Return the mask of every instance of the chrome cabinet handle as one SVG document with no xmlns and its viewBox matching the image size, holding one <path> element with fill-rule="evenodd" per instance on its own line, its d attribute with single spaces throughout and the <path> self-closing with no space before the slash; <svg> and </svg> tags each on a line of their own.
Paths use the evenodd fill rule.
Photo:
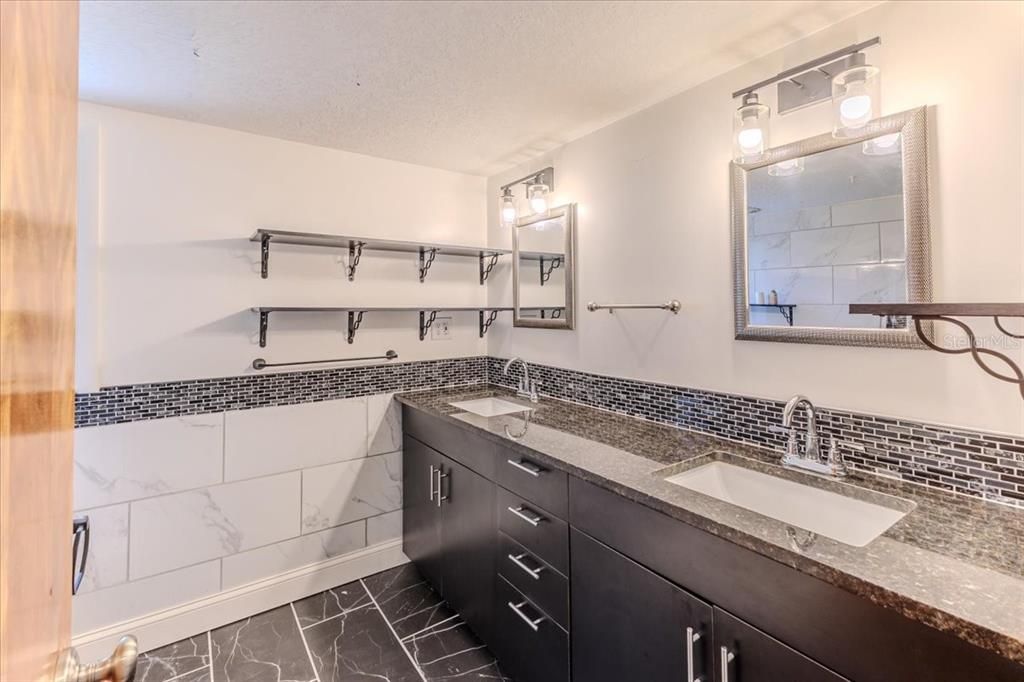
<svg viewBox="0 0 1024 682">
<path fill-rule="evenodd" d="M 516 604 L 511 601 L 507 603 L 510 609 L 518 615 L 530 628 L 536 632 L 539 631 L 539 625 L 547 619 L 543 616 L 533 620 L 520 609 L 528 603 L 527 601 L 523 601 L 518 604 Z"/>
<path fill-rule="evenodd" d="M 545 470 L 535 464 L 526 460 L 518 460 L 508 459 L 507 463 L 535 477 L 539 477 Z"/>
<path fill-rule="evenodd" d="M 430 469 L 429 492 L 429 501 L 434 501 L 434 496 L 435 474 L 436 469 L 434 465 L 431 464 L 429 468 Z"/>
<path fill-rule="evenodd" d="M 525 553 L 521 553 L 517 555 L 508 554 L 508 559 L 510 560 L 534 579 L 539 580 L 540 578 L 540 573 L 544 570 L 544 566 L 540 566 L 536 569 L 532 569 L 521 560 L 529 554 Z"/>
<path fill-rule="evenodd" d="M 701 640 L 701 634 L 697 632 L 691 627 L 686 627 L 686 650 L 687 682 L 702 682 L 703 678 L 699 676 L 695 677 L 694 670 L 695 665 L 694 648 L 694 644 Z"/>
<path fill-rule="evenodd" d="M 508 510 L 532 526 L 537 527 L 545 518 L 540 515 L 535 513 L 531 516 L 524 512 L 529 511 L 522 504 L 518 507 L 513 507 L 511 506 L 507 507 Z"/>
<path fill-rule="evenodd" d="M 725 645 L 720 648 L 720 676 L 721 682 L 729 682 L 729 663 L 733 661 L 735 657 L 733 653 L 729 651 Z"/>
<path fill-rule="evenodd" d="M 436 471 L 437 475 L 436 504 L 439 509 L 441 507 L 443 502 L 450 498 L 446 495 L 442 495 L 442 479 L 449 478 L 449 473 L 443 473 L 442 469 L 439 466 Z"/>
<path fill-rule="evenodd" d="M 89 553 L 91 530 L 90 520 L 88 514 L 73 518 L 72 586 L 72 595 L 77 594 L 84 579 Z M 81 546 L 81 552 L 78 551 Z"/>
</svg>

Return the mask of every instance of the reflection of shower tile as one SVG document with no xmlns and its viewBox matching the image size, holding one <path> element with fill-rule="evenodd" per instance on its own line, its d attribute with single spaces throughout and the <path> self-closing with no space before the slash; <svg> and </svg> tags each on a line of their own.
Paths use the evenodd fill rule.
<svg viewBox="0 0 1024 682">
<path fill-rule="evenodd" d="M 900 220 L 898 221 L 884 222 L 880 224 L 881 260 L 885 261 L 901 261 L 905 259 L 905 243 L 904 222 Z"/>
<path fill-rule="evenodd" d="M 780 233 L 751 237 L 748 241 L 748 268 L 759 269 L 781 267 L 788 267 L 790 263 L 790 233 Z"/>
<path fill-rule="evenodd" d="M 907 298 L 907 288 L 905 267 L 903 263 L 885 264 L 850 266 L 838 266 L 834 268 L 835 291 L 834 298 L 837 303 L 868 302 L 905 302 Z"/>
<path fill-rule="evenodd" d="M 902 195 L 893 195 L 832 205 L 832 225 L 836 226 L 899 220 L 903 220 L 903 208 Z"/>
<path fill-rule="evenodd" d="M 797 210 L 766 210 L 753 214 L 749 218 L 750 230 L 752 235 L 761 235 L 824 227 L 831 225 L 830 206 L 804 208 Z"/>
<path fill-rule="evenodd" d="M 800 266 L 866 263 L 878 262 L 880 252 L 878 223 L 796 232 L 790 234 L 792 266 Z"/>
<path fill-rule="evenodd" d="M 848 304 L 836 304 L 834 305 L 804 305 L 794 308 L 794 322 L 796 326 L 836 328 L 880 328 L 880 318 L 873 315 L 850 315 Z"/>
<path fill-rule="evenodd" d="M 755 271 L 755 289 L 767 293 L 774 289 L 778 294 L 779 303 L 795 304 L 832 303 L 832 267 L 816 267 L 814 268 L 787 268 Z"/>
</svg>

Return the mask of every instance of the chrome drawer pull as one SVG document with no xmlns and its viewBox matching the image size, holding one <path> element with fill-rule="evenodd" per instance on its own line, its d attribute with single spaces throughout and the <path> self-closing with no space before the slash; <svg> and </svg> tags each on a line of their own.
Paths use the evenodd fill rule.
<svg viewBox="0 0 1024 682">
<path fill-rule="evenodd" d="M 721 675 L 720 678 L 721 682 L 729 682 L 729 663 L 733 661 L 735 657 L 733 653 L 730 652 L 726 646 L 722 646 L 720 650 L 721 655 L 720 662 L 720 671 Z"/>
<path fill-rule="evenodd" d="M 539 631 L 539 625 L 545 621 L 546 617 L 542 616 L 536 619 L 530 618 L 520 609 L 528 603 L 527 601 L 523 601 L 518 604 L 516 604 L 510 601 L 508 605 L 530 628 L 536 632 Z"/>
<path fill-rule="evenodd" d="M 507 463 L 535 477 L 539 477 L 545 470 L 529 461 L 523 460 L 516 461 L 508 458 Z"/>
<path fill-rule="evenodd" d="M 449 478 L 449 473 L 444 473 L 440 467 L 436 471 L 437 475 L 436 506 L 440 508 L 443 502 L 449 499 L 447 495 L 442 495 L 442 479 Z"/>
<path fill-rule="evenodd" d="M 535 513 L 533 517 L 524 512 L 528 511 L 524 506 L 520 505 L 519 507 L 507 507 L 507 509 L 518 517 L 535 527 L 539 526 L 542 521 L 547 520 L 542 516 Z"/>
<path fill-rule="evenodd" d="M 508 554 L 508 559 L 510 560 L 533 578 L 539 581 L 540 577 L 540 574 L 544 569 L 543 565 L 533 570 L 521 560 L 529 554 L 525 553 L 521 553 L 517 555 Z"/>
<path fill-rule="evenodd" d="M 694 672 L 694 644 L 701 639 L 701 634 L 697 632 L 691 627 L 686 627 L 686 650 L 687 682 L 702 682 L 702 676 L 695 677 Z"/>
</svg>

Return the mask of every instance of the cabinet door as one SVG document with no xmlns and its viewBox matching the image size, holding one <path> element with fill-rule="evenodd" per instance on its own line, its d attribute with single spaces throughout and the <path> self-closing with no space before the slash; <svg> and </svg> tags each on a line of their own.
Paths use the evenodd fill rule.
<svg viewBox="0 0 1024 682">
<path fill-rule="evenodd" d="M 646 682 L 711 682 L 711 639 L 712 607 L 633 561 L 573 528 L 570 538 L 571 564 L 571 630 L 573 679 L 582 682 L 621 682 L 625 680 L 642 680 Z"/>
<path fill-rule="evenodd" d="M 441 530 L 442 509 L 436 493 L 437 475 L 442 463 L 441 455 L 415 439 L 405 436 L 403 442 L 403 550 L 437 592 L 443 593 Z"/>
<path fill-rule="evenodd" d="M 833 672 L 779 641 L 715 606 L 714 611 L 714 650 L 716 682 L 832 682 L 843 682 L 845 678 Z"/>
<path fill-rule="evenodd" d="M 442 537 L 444 597 L 452 608 L 465 620 L 480 638 L 486 641 L 491 638 L 495 571 L 494 553 L 497 542 L 497 532 L 494 508 L 495 484 L 447 457 L 442 457 L 443 470 L 441 490 L 443 503 Z"/>
</svg>

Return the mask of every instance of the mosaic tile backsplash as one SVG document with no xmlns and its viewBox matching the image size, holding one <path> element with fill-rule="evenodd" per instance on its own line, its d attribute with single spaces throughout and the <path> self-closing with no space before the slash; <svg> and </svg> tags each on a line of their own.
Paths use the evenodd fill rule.
<svg viewBox="0 0 1024 682">
<path fill-rule="evenodd" d="M 110 387 L 76 397 L 76 427 L 81 427 L 231 410 L 329 400 L 398 391 L 487 383 L 514 388 L 518 379 L 518 367 L 510 377 L 502 374 L 505 359 L 483 356 L 463 358 Z M 819 427 L 824 438 L 839 438 L 849 465 L 858 469 L 972 496 L 986 498 L 1024 508 L 1024 434 L 1013 437 L 823 408 L 819 409 Z M 531 363 L 531 377 L 538 380 L 543 395 L 702 432 L 740 442 L 783 449 L 786 436 L 769 428 L 781 423 L 783 402 L 605 376 Z"/>
</svg>

